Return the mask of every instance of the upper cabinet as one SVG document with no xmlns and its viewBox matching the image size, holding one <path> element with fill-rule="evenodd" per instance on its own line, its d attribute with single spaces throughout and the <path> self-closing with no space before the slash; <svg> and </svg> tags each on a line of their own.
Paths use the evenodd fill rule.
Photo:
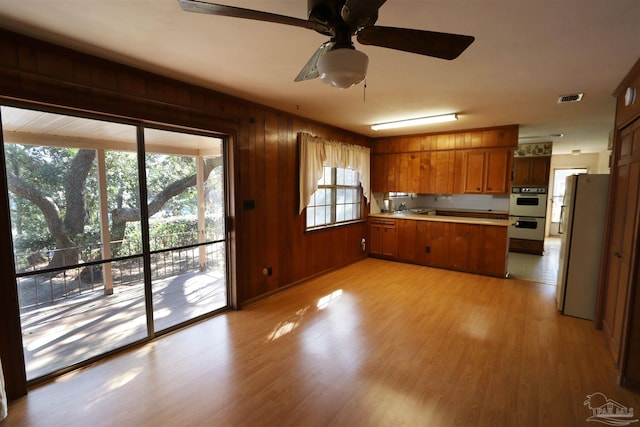
<svg viewBox="0 0 640 427">
<path fill-rule="evenodd" d="M 489 194 L 508 194 L 510 187 L 510 167 L 513 150 L 508 148 L 503 148 L 499 149 L 477 150 L 468 150 L 465 154 L 464 185 L 464 193 Z"/>
<path fill-rule="evenodd" d="M 518 125 L 511 125 L 494 128 L 455 132 L 443 134 L 431 134 L 400 137 L 382 138 L 372 142 L 371 167 L 371 186 L 373 192 L 386 192 L 393 191 L 428 194 L 461 194 L 465 193 L 488 194 L 508 194 L 510 187 L 511 166 L 514 149 L 517 145 Z"/>
<path fill-rule="evenodd" d="M 513 186 L 547 186 L 549 181 L 550 165 L 550 156 L 545 156 L 543 157 L 516 157 L 513 161 Z"/>
</svg>

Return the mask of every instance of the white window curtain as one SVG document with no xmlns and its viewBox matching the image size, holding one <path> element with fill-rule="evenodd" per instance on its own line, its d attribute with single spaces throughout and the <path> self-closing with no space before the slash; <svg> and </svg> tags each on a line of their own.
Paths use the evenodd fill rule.
<svg viewBox="0 0 640 427">
<path fill-rule="evenodd" d="M 1 361 L 0 362 L 0 421 L 7 417 L 8 411 L 8 407 L 4 380 Z"/>
<path fill-rule="evenodd" d="M 299 214 L 303 211 L 310 202 L 311 197 L 318 187 L 318 180 L 323 176 L 323 166 L 353 169 L 359 171 L 359 178 L 365 199 L 369 204 L 370 196 L 370 149 L 365 147 L 341 143 L 318 137 L 313 136 L 307 133 L 298 133 L 300 152 L 300 199 Z"/>
</svg>

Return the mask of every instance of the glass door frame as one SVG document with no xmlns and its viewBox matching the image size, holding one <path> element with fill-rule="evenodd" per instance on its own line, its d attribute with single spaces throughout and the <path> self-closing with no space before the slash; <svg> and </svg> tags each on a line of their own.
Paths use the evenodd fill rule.
<svg viewBox="0 0 640 427">
<path fill-rule="evenodd" d="M 235 262 L 231 248 L 232 231 L 227 228 L 233 196 L 230 190 L 231 186 L 232 168 L 230 164 L 230 136 L 208 131 L 168 125 L 160 125 L 140 120 L 130 120 L 114 117 L 107 114 L 100 114 L 55 107 L 46 109 L 41 105 L 22 102 L 12 102 L 2 99 L 0 105 L 37 111 L 78 117 L 134 126 L 136 130 L 137 165 L 138 171 L 142 243 L 142 251 L 144 286 L 144 301 L 146 312 L 147 336 L 123 346 L 47 374 L 27 381 L 27 386 L 31 386 L 104 358 L 110 355 L 152 340 L 157 337 L 214 315 L 219 312 L 234 307 L 234 275 L 233 268 Z M 153 317 L 153 303 L 151 289 L 151 252 L 149 236 L 148 199 L 145 154 L 146 155 L 144 129 L 164 129 L 182 133 L 193 134 L 221 139 L 223 170 L 222 174 L 224 191 L 223 202 L 223 212 L 225 270 L 226 302 L 224 307 L 183 322 L 161 331 L 155 331 Z M 16 322 L 20 325 L 16 272 L 12 257 L 11 262 L 13 268 L 7 274 L 13 279 L 5 284 L 13 288 L 10 293 L 16 296 L 15 301 L 7 301 L 7 305 L 15 305 L 15 310 L 9 310 L 4 313 L 17 315 Z M 11 219 L 7 202 L 6 211 L 0 215 L 0 219 L 6 218 L 6 227 L 11 236 Z M 2 165 L 3 179 L 6 179 L 5 156 L 3 148 L 0 158 Z M 96 265 L 112 262 L 121 258 L 112 258 L 108 260 L 90 262 Z M 4 147 L 3 123 L 0 120 L 0 141 Z M 8 243 L 13 255 L 13 238 Z M 8 200 L 8 186 L 2 200 Z M 21 368 L 25 368 L 23 352 Z M 82 263 L 84 267 L 90 263 Z"/>
</svg>

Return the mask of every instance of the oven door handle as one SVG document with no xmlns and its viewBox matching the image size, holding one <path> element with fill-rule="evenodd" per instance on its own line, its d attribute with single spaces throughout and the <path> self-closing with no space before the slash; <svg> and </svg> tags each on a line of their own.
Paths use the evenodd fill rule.
<svg viewBox="0 0 640 427">
<path fill-rule="evenodd" d="M 558 230 L 558 234 L 563 234 L 563 223 L 564 211 L 565 205 L 562 205 L 560 209 L 559 222 Z"/>
</svg>

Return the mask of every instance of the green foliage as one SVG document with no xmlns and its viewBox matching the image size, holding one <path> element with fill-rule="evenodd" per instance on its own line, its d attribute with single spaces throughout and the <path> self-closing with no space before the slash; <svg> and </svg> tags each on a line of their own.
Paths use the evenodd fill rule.
<svg viewBox="0 0 640 427">
<path fill-rule="evenodd" d="M 196 174 L 196 165 L 195 158 L 186 156 L 172 156 L 156 154 L 147 154 L 146 158 L 147 174 L 147 189 L 149 201 L 162 191 L 170 184 L 180 179 Z M 175 196 L 164 205 L 161 215 L 167 217 L 186 215 L 192 215 L 196 213 L 197 201 L 197 188 L 194 186 Z"/>
<path fill-rule="evenodd" d="M 62 219 L 67 209 L 64 188 L 66 177 L 74 172 L 69 167 L 79 149 L 4 143 L 7 171 L 39 191 L 54 202 Z M 150 219 L 150 234 L 152 249 L 158 249 L 197 243 L 197 188 L 192 186 L 173 197 L 163 205 L 161 210 Z M 138 164 L 138 153 L 110 150 L 105 152 L 106 178 L 108 213 L 120 208 L 140 210 Z M 26 254 L 55 248 L 56 242 L 50 233 L 42 211 L 32 202 L 10 193 L 12 226 L 16 254 Z M 147 192 L 150 201 L 177 181 L 196 175 L 196 158 L 188 156 L 146 154 L 146 170 Z M 86 180 L 85 197 L 87 211 L 83 233 L 70 236 L 75 246 L 85 248 L 81 256 L 83 260 L 96 259 L 101 240 L 98 180 L 97 168 L 94 164 Z M 207 217 L 224 218 L 223 207 L 224 190 L 222 168 L 217 168 L 209 177 L 205 186 Z M 126 223 L 123 246 L 117 254 L 123 256 L 142 253 L 140 221 Z M 208 219 L 207 224 L 207 236 L 222 234 L 222 222 Z"/>
</svg>

